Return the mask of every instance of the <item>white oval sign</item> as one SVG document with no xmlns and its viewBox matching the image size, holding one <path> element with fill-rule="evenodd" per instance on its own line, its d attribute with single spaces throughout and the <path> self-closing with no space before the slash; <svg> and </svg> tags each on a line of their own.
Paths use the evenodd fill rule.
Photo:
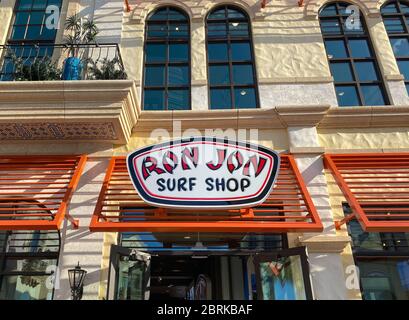
<svg viewBox="0 0 409 320">
<path fill-rule="evenodd" d="M 280 158 L 276 152 L 265 147 L 253 144 L 210 137 L 195 137 L 171 141 L 139 149 L 128 155 L 127 160 L 128 171 L 135 188 L 144 201 L 155 206 L 185 209 L 195 208 L 201 209 L 238 208 L 255 206 L 265 201 L 272 189 L 278 173 Z"/>
</svg>

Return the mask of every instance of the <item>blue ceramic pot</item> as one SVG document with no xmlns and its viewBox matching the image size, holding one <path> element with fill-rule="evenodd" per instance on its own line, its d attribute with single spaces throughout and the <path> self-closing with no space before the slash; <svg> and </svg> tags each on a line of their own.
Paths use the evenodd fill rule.
<svg viewBox="0 0 409 320">
<path fill-rule="evenodd" d="M 66 59 L 64 63 L 63 74 L 62 76 L 63 80 L 81 80 L 82 77 L 81 77 L 83 65 L 80 58 L 76 57 L 70 57 Z"/>
</svg>

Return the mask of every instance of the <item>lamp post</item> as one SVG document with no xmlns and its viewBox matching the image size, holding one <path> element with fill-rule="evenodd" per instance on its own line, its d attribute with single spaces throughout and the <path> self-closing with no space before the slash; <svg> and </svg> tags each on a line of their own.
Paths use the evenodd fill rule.
<svg viewBox="0 0 409 320">
<path fill-rule="evenodd" d="M 78 261 L 78 265 L 73 269 L 69 269 L 68 272 L 70 287 L 71 288 L 72 300 L 81 300 L 83 292 L 83 284 L 87 271 L 81 268 Z"/>
</svg>

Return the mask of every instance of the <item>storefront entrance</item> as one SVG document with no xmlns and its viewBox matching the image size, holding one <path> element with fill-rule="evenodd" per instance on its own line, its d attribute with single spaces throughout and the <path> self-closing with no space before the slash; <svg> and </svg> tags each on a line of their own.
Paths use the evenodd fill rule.
<svg viewBox="0 0 409 320">
<path fill-rule="evenodd" d="M 110 275 L 108 292 L 108 299 L 131 300 L 224 300 L 301 300 L 312 299 L 312 295 L 306 249 L 301 247 L 269 252 L 223 251 L 200 250 L 159 252 L 150 254 L 133 249 L 112 245 L 111 252 Z"/>
</svg>

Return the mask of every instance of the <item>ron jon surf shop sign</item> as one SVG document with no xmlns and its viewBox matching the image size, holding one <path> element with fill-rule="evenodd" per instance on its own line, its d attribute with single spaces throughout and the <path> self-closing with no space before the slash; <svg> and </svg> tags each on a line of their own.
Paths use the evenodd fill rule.
<svg viewBox="0 0 409 320">
<path fill-rule="evenodd" d="M 195 137 L 190 139 L 175 140 L 139 149 L 128 155 L 127 160 L 128 171 L 135 188 L 144 201 L 155 206 L 179 208 L 183 209 L 196 208 L 201 209 L 238 208 L 258 205 L 263 202 L 269 195 L 277 177 L 280 158 L 276 152 L 265 147 L 253 144 L 210 137 Z"/>
</svg>

